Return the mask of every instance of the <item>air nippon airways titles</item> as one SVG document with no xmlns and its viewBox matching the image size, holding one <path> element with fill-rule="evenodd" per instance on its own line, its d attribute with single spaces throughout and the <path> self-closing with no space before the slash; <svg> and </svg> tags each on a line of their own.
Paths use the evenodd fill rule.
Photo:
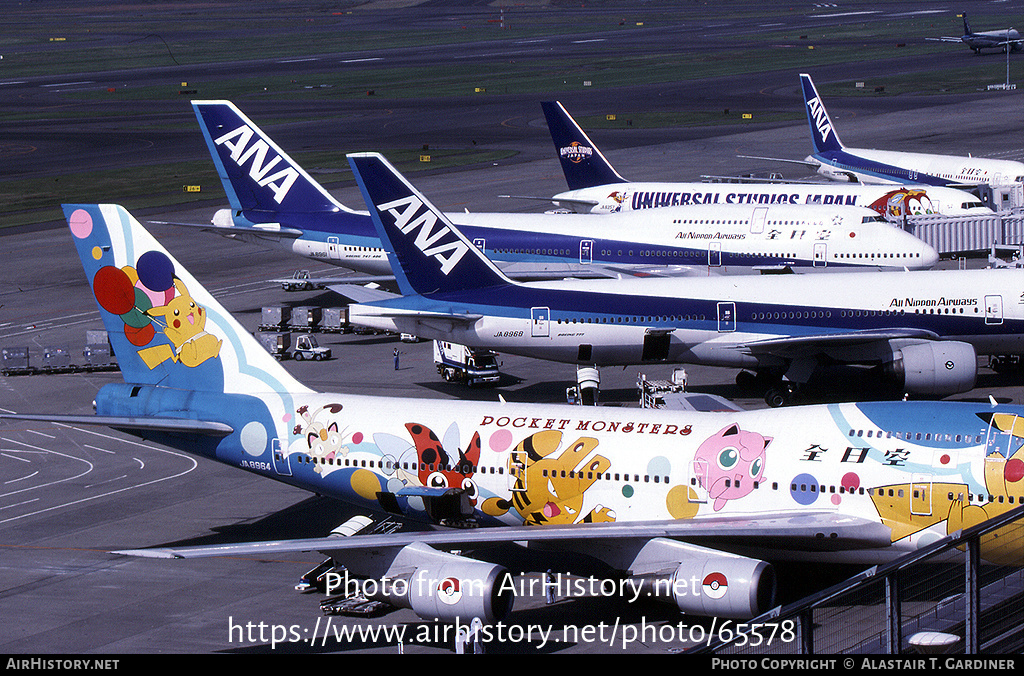
<svg viewBox="0 0 1024 676">
<path fill-rule="evenodd" d="M 446 214 L 473 243 L 514 278 L 585 276 L 611 277 L 626 273 L 669 276 L 748 273 L 766 271 L 811 271 L 901 269 L 929 268 L 938 257 L 932 248 L 913 236 L 887 224 L 875 211 L 841 204 L 800 207 L 780 201 L 774 204 L 699 204 L 696 200 L 652 218 L 622 214 L 600 223 L 572 214 Z M 192 103 L 232 209 L 216 215 L 213 231 L 230 237 L 277 245 L 297 254 L 377 276 L 392 273 L 369 214 L 353 210 L 338 202 L 233 105 L 223 101 L 198 101 Z M 695 233 L 695 237 L 678 237 L 679 232 Z"/>
<path fill-rule="evenodd" d="M 473 247 L 466 246 L 455 264 L 426 248 L 425 234 L 398 224 L 395 214 L 379 205 L 407 203 L 401 223 L 437 223 L 448 251 L 464 236 L 379 154 L 367 153 L 348 156 L 395 269 L 402 297 L 349 305 L 349 320 L 354 324 L 558 362 L 602 366 L 653 363 L 695 363 L 755 370 L 770 384 L 766 399 L 775 406 L 791 400 L 799 384 L 806 383 L 818 368 L 829 363 L 875 365 L 904 393 L 944 396 L 969 390 L 975 385 L 978 354 L 1024 354 L 1024 305 L 1017 302 L 1024 290 L 1024 273 L 1018 270 L 882 272 L 871 275 L 834 275 L 827 285 L 805 275 L 783 275 L 692 278 L 683 283 L 669 279 L 568 280 L 516 284 Z"/>
<path fill-rule="evenodd" d="M 774 607 L 779 581 L 775 566 L 793 560 L 822 564 L 885 562 L 1016 507 L 1024 497 L 1024 408 L 989 402 L 892 402 L 824 405 L 753 411 L 683 411 L 388 397 L 316 392 L 298 383 L 136 219 L 118 205 L 64 205 L 72 237 L 126 382 L 105 384 L 95 396 L 95 416 L 64 416 L 35 412 L 0 414 L 6 424 L 37 425 L 44 422 L 103 425 L 347 503 L 362 514 L 344 524 L 349 536 L 117 551 L 123 555 L 167 558 L 261 556 L 284 552 L 322 552 L 327 558 L 319 569 L 383 582 L 388 605 L 410 608 L 423 619 L 496 622 L 515 609 L 502 551 L 495 562 L 474 557 L 479 549 L 525 542 L 603 562 L 612 578 L 638 583 L 645 598 L 670 604 L 686 614 L 748 619 Z M 979 544 L 985 561 L 1021 565 L 1021 530 L 1008 528 Z M 394 514 L 433 528 L 372 534 L 372 521 Z M 477 271 L 491 265 L 466 253 L 446 276 L 442 255 L 458 247 L 428 255 L 438 277 L 452 277 L 470 260 Z M 462 239 L 453 228 L 428 243 L 401 245 L 422 252 Z M 179 310 L 193 317 L 179 326 L 156 320 Z"/>
<path fill-rule="evenodd" d="M 937 186 L 918 185 L 895 187 L 891 186 L 827 183 L 675 183 L 642 181 L 632 182 L 622 178 L 588 136 L 559 102 L 543 102 L 542 106 L 569 189 L 550 198 L 558 206 L 582 212 L 607 213 L 687 205 L 739 204 L 744 205 L 840 205 L 866 207 L 893 221 L 908 217 L 927 215 L 972 215 L 992 213 L 977 197 L 965 191 Z"/>
</svg>

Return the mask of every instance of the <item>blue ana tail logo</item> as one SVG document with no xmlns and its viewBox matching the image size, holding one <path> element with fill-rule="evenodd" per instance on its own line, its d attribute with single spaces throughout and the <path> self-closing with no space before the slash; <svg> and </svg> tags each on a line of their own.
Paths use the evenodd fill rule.
<svg viewBox="0 0 1024 676">
<path fill-rule="evenodd" d="M 824 107 L 819 98 L 816 97 L 806 102 L 811 119 L 817 129 L 819 137 L 819 143 L 824 147 L 832 130 L 832 126 Z"/>
<path fill-rule="evenodd" d="M 275 173 L 270 173 L 282 159 L 280 155 L 276 155 L 268 161 L 267 156 L 270 151 L 270 147 L 267 142 L 259 138 L 250 146 L 250 142 L 255 134 L 254 130 L 244 125 L 214 140 L 216 146 L 223 146 L 230 151 L 230 159 L 240 168 L 244 170 L 247 162 L 252 161 L 249 171 L 250 178 L 262 187 L 269 187 L 276 202 L 281 205 L 292 186 L 299 177 L 299 173 L 292 167 L 286 166 Z"/>
<path fill-rule="evenodd" d="M 415 231 L 414 245 L 427 257 L 433 257 L 441 263 L 441 273 L 447 276 L 469 250 L 468 245 L 457 237 L 446 224 L 435 231 L 438 220 L 438 216 L 428 208 L 413 194 L 376 206 L 381 213 L 389 213 L 394 220 L 395 227 L 408 237 Z"/>
</svg>

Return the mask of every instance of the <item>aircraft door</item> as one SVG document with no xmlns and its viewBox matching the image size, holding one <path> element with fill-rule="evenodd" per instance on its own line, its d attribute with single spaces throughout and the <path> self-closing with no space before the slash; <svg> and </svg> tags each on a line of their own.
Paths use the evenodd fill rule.
<svg viewBox="0 0 1024 676">
<path fill-rule="evenodd" d="M 693 460 L 690 466 L 689 490 L 687 491 L 688 501 L 691 504 L 706 504 L 708 501 L 708 489 L 706 485 L 707 479 L 710 475 L 710 466 L 706 460 Z"/>
<path fill-rule="evenodd" d="M 985 298 L 985 323 L 988 325 L 1001 325 L 1003 322 L 1003 312 L 1002 299 L 1000 295 L 987 295 Z"/>
<path fill-rule="evenodd" d="M 759 234 L 763 233 L 766 220 L 766 216 L 768 211 L 768 207 L 759 207 L 754 209 L 751 219 L 751 223 L 750 232 L 753 234 Z"/>
<path fill-rule="evenodd" d="M 481 252 L 485 252 L 485 238 L 475 238 L 473 241 L 474 246 L 476 246 Z"/>
<path fill-rule="evenodd" d="M 279 438 L 275 438 L 271 440 L 273 465 L 275 471 L 278 475 L 285 476 L 292 476 L 289 458 L 282 450 Z"/>
<path fill-rule="evenodd" d="M 813 267 L 823 267 L 827 266 L 827 243 L 823 242 L 818 242 L 814 244 L 813 253 Z"/>
<path fill-rule="evenodd" d="M 527 491 L 527 477 L 526 468 L 527 456 L 526 451 L 514 450 L 510 453 L 509 460 L 508 489 L 514 493 Z"/>
<path fill-rule="evenodd" d="M 531 309 L 531 337 L 549 337 L 549 308 L 543 307 L 535 307 Z"/>
<path fill-rule="evenodd" d="M 990 463 L 1000 463 L 1000 467 L 1024 446 L 1024 419 L 1011 414 L 993 414 L 990 423 L 986 445 L 986 476 L 990 476 L 989 470 L 994 466 Z M 1003 477 L 1001 469 L 992 476 Z"/>
<path fill-rule="evenodd" d="M 717 304 L 718 326 L 718 332 L 731 332 L 736 330 L 736 308 L 734 302 L 720 302 Z"/>
<path fill-rule="evenodd" d="M 712 267 L 720 267 L 722 264 L 722 250 L 720 242 L 713 242 L 709 245 L 708 258 L 708 265 Z"/>
<path fill-rule="evenodd" d="M 341 260 L 341 254 L 340 243 L 338 237 L 328 237 L 327 242 L 327 248 L 328 258 L 332 260 Z"/>
<path fill-rule="evenodd" d="M 931 476 L 916 474 L 912 476 L 910 502 L 910 510 L 912 515 L 923 516 L 930 516 L 932 512 L 932 480 Z"/>
<path fill-rule="evenodd" d="M 593 261 L 593 250 L 594 242 L 591 240 L 580 240 L 580 264 L 591 264 Z"/>
</svg>

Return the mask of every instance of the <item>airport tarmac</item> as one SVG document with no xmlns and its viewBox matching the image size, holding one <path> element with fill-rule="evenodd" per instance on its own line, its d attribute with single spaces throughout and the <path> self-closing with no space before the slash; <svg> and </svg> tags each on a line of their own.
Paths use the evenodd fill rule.
<svg viewBox="0 0 1024 676">
<path fill-rule="evenodd" d="M 342 505 L 269 480 L 101 428 L 2 423 L 0 431 L 0 652 L 10 654 L 271 653 L 451 653 L 454 644 L 443 628 L 402 609 L 380 618 L 343 620 L 321 614 L 316 593 L 301 594 L 292 589 L 299 576 L 320 562 L 318 554 L 197 560 L 138 559 L 111 554 L 111 550 L 322 535 L 346 519 L 349 511 Z M 433 367 L 430 343 L 401 344 L 395 336 L 319 335 L 335 354 L 329 362 L 285 362 L 298 378 L 315 389 L 402 397 L 487 398 L 562 404 L 575 368 L 503 355 L 503 382 L 495 389 L 470 389 L 443 382 Z M 0 347 L 29 346 L 35 355 L 50 345 L 81 351 L 87 330 L 101 328 L 96 307 L 64 226 L 0 235 Z M 681 617 L 670 607 L 631 604 L 601 593 L 564 599 L 552 606 L 537 592 L 518 598 L 505 641 L 487 646 L 492 653 L 677 653 L 706 637 L 702 620 Z M 950 151 L 970 140 L 970 152 L 1022 159 L 1021 95 L 1000 93 L 960 100 L 893 101 L 889 110 L 874 102 L 858 113 L 855 101 L 828 103 L 849 144 L 883 148 L 916 142 Z M 618 169 L 629 178 L 690 180 L 707 173 L 730 174 L 768 168 L 737 161 L 739 153 L 801 158 L 809 152 L 806 125 L 800 123 L 753 131 L 724 129 L 631 136 L 622 130 L 591 134 Z M 305 268 L 316 274 L 337 274 L 338 268 L 172 226 L 150 226 L 156 237 L 248 327 L 255 331 L 263 305 L 339 304 L 329 292 L 287 293 L 268 281 Z M 418 188 L 445 210 L 538 210 L 537 204 L 512 204 L 500 194 L 549 195 L 565 188 L 538 105 L 521 97 L 513 105 L 515 159 L 453 172 L 425 172 L 413 179 Z M 0 408 L 17 412 L 87 414 L 98 388 L 120 379 L 117 372 L 0 377 Z M 602 406 L 634 406 L 637 373 L 665 379 L 672 366 L 602 370 Z M 759 396 L 737 390 L 732 370 L 687 366 L 689 389 L 719 393 L 750 409 L 766 406 Z M 978 388 L 956 399 L 988 399 L 1024 404 L 1019 376 L 1001 376 L 983 369 Z M 215 199 L 187 210 L 146 209 L 136 213 L 140 220 L 207 222 L 220 205 Z M 796 78 L 775 73 L 764 89 L 798 103 Z M 406 632 L 401 642 L 393 634 L 337 639 L 339 626 Z M 600 110 L 602 93 L 564 101 L 572 114 Z M 360 208 L 358 191 L 352 185 L 333 185 L 333 191 L 345 204 Z M 285 128 L 280 144 L 287 149 L 314 125 Z M 850 380 L 822 397 L 856 395 L 858 384 Z M 748 77 L 732 96 L 740 100 L 755 94 Z M 322 137 L 336 143 L 343 133 L 339 124 Z M 443 102 L 430 101 L 422 119 L 441 109 Z M 450 119 L 468 119 L 476 112 L 468 106 Z M 393 348 L 402 351 L 399 371 L 393 368 Z M 805 590 L 789 585 L 785 601 Z M 501 105 L 492 101 L 487 108 L 495 119 Z M 723 86 L 701 82 L 697 92 Z M 654 624 L 663 631 L 639 633 Z M 668 99 L 679 101 L 679 86 Z"/>
</svg>

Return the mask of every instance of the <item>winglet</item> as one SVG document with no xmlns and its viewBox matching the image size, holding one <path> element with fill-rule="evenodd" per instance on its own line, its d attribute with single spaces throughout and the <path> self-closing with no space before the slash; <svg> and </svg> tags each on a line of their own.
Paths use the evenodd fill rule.
<svg viewBox="0 0 1024 676">
<path fill-rule="evenodd" d="M 541 102 L 541 104 L 558 157 L 561 164 L 569 189 L 574 190 L 611 184 L 627 182 L 613 167 L 587 135 L 567 112 L 560 102 Z"/>
<path fill-rule="evenodd" d="M 815 154 L 842 150 L 843 146 L 839 139 L 833 124 L 817 91 L 810 76 L 806 74 L 801 74 L 800 78 L 807 116 L 812 138 Z"/>
<path fill-rule="evenodd" d="M 506 276 L 433 205 L 378 153 L 356 153 L 347 156 L 403 295 L 438 293 L 513 284 Z"/>
</svg>

